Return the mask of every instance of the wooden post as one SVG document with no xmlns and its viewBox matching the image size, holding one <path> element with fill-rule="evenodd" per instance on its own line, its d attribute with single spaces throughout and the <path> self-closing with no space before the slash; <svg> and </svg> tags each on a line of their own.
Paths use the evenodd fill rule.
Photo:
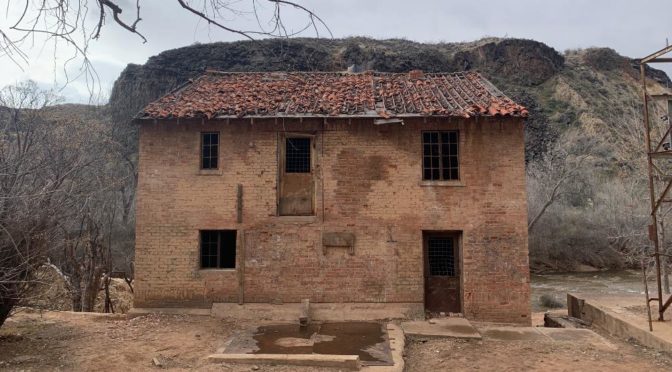
<svg viewBox="0 0 672 372">
<path fill-rule="evenodd" d="M 237 187 L 237 222 L 242 224 L 243 220 L 243 188 L 242 184 L 238 184 Z"/>
</svg>

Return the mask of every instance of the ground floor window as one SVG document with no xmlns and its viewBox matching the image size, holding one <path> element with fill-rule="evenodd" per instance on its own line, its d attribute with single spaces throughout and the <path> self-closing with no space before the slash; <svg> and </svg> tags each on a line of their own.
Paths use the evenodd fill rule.
<svg viewBox="0 0 672 372">
<path fill-rule="evenodd" d="M 200 267 L 206 269 L 234 269 L 236 262 L 236 230 L 200 230 Z"/>
</svg>

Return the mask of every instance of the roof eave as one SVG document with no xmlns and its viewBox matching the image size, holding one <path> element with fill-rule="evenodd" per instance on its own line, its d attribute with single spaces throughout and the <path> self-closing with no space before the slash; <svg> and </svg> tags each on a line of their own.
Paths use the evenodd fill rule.
<svg viewBox="0 0 672 372">
<path fill-rule="evenodd" d="M 382 119 L 405 118 L 459 118 L 468 119 L 480 117 L 493 118 L 526 118 L 528 115 L 512 114 L 499 115 L 481 114 L 471 115 L 467 116 L 463 115 L 435 115 L 413 114 L 404 114 L 390 115 L 386 117 L 374 114 L 330 115 L 326 114 L 284 115 L 246 115 L 242 116 L 232 115 L 217 115 L 210 118 L 204 115 L 184 117 L 153 117 L 151 116 L 137 117 L 132 121 L 136 122 L 140 122 L 158 120 L 178 120 L 203 119 L 207 120 L 256 119 L 308 119 L 312 118 L 323 119 Z"/>
</svg>

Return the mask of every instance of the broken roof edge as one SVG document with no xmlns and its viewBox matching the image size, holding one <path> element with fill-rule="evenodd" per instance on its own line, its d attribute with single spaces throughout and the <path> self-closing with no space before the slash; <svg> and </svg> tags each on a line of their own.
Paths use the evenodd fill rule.
<svg viewBox="0 0 672 372">
<path fill-rule="evenodd" d="M 317 114 L 295 115 L 279 115 L 247 115 L 243 116 L 229 115 L 219 115 L 209 118 L 204 115 L 199 116 L 181 117 L 171 116 L 173 117 L 136 117 L 132 119 L 133 122 L 140 123 L 159 121 L 198 121 L 237 120 L 264 119 L 264 120 L 281 119 L 294 119 L 298 120 L 305 119 L 332 119 L 336 120 L 359 119 L 433 119 L 474 119 L 478 118 L 493 119 L 525 119 L 528 115 L 504 115 L 498 114 L 494 115 L 484 114 L 480 114 L 467 117 L 455 115 L 432 115 L 410 114 L 401 114 L 387 117 L 383 117 L 379 114 L 359 115 L 337 115 Z"/>
<path fill-rule="evenodd" d="M 461 118 L 484 117 L 512 117 L 527 118 L 529 113 L 526 107 L 516 102 L 476 70 L 447 72 L 424 72 L 420 70 L 414 70 L 406 72 L 385 72 L 370 70 L 360 72 L 338 71 L 228 71 L 206 68 L 201 74 L 186 81 L 145 106 L 133 117 L 133 121 L 138 120 L 162 120 L 200 118 L 209 119 L 272 118 L 379 118 L 385 119 L 411 117 L 448 117 Z M 184 91 L 210 76 L 225 75 L 231 76 L 270 75 L 275 74 L 353 76 L 370 76 L 372 85 L 373 93 L 372 99 L 376 100 L 376 107 L 381 101 L 377 100 L 376 84 L 381 82 L 380 78 L 391 76 L 409 76 L 411 80 L 425 80 L 426 78 L 451 76 L 466 79 L 470 86 L 478 89 L 478 85 L 491 96 L 491 101 L 484 106 L 475 102 L 452 112 L 444 112 L 447 110 L 437 110 L 433 112 L 392 112 L 385 108 L 377 108 L 364 113 L 336 114 L 312 113 L 289 113 L 277 112 L 269 114 L 257 114 L 247 113 L 226 115 L 222 114 L 201 112 L 193 112 L 189 115 L 178 116 L 171 113 L 164 115 L 153 115 L 147 110 L 151 105 L 156 104 L 171 97 L 180 98 Z M 515 108 L 498 111 L 502 104 L 516 106 Z M 494 111 L 487 109 L 496 107 Z"/>
</svg>

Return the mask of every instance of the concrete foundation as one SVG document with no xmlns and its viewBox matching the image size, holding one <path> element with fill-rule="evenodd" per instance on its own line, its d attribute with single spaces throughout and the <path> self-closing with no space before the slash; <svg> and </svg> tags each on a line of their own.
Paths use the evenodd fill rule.
<svg viewBox="0 0 672 372">
<path fill-rule="evenodd" d="M 310 319 L 318 321 L 360 321 L 394 319 L 416 319 L 424 316 L 424 309 L 422 304 L 418 303 L 310 303 Z M 213 303 L 210 315 L 217 317 L 233 317 L 237 319 L 252 320 L 298 321 L 302 308 L 302 303 L 290 303 L 277 305 L 264 303 L 248 303 L 241 305 L 233 303 Z"/>
<path fill-rule="evenodd" d="M 461 318 L 445 318 L 441 319 L 432 319 L 428 321 L 412 321 L 402 323 L 402 327 L 406 335 L 411 336 L 436 337 L 461 338 L 468 339 L 481 339 L 481 335 L 470 323 L 467 319 Z"/>
<path fill-rule="evenodd" d="M 594 296 L 588 297 L 577 294 L 568 294 L 568 303 L 569 315 L 592 323 L 592 325 L 600 328 L 614 336 L 624 339 L 634 339 L 642 345 L 662 351 L 672 352 L 672 323 L 668 320 L 663 322 L 653 321 L 653 332 L 649 331 L 648 320 L 645 311 L 645 300 L 643 296 Z M 652 314 L 657 315 L 657 309 L 652 302 Z"/>
<path fill-rule="evenodd" d="M 135 315 L 142 315 L 155 313 L 162 314 L 184 315 L 211 316 L 211 309 L 205 308 L 133 308 L 128 311 L 128 314 Z"/>
<path fill-rule="evenodd" d="M 255 364 L 277 364 L 303 366 L 326 367 L 344 368 L 354 370 L 360 370 L 359 357 L 355 355 L 333 355 L 311 354 L 214 354 L 207 357 L 211 362 L 230 363 Z"/>
</svg>

